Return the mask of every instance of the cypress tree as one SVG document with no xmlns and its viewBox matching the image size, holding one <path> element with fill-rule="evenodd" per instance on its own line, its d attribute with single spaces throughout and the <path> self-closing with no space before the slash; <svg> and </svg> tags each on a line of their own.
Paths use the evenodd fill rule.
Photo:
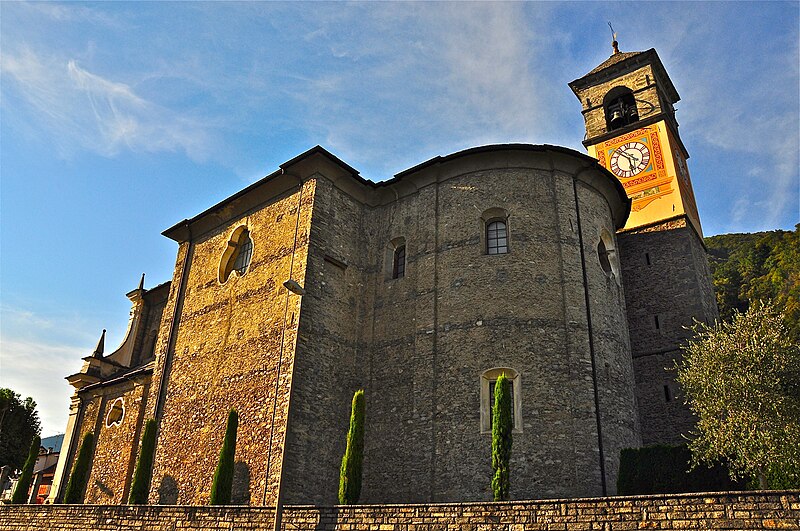
<svg viewBox="0 0 800 531">
<path fill-rule="evenodd" d="M 79 504 L 83 503 L 86 488 L 88 481 L 92 458 L 94 438 L 93 433 L 89 432 L 84 437 L 80 449 L 67 485 L 64 497 L 64 503 L 69 504 Z"/>
<path fill-rule="evenodd" d="M 340 470 L 340 478 L 338 498 L 340 504 L 354 504 L 358 502 L 360 496 L 362 477 L 362 469 L 364 442 L 364 431 L 365 405 L 364 390 L 360 389 L 353 395 L 349 430 L 347 436 L 346 448 Z"/>
<path fill-rule="evenodd" d="M 494 472 L 491 484 L 494 497 L 494 501 L 505 501 L 509 499 L 510 475 L 509 465 L 512 445 L 512 431 L 513 427 L 512 418 L 511 384 L 504 374 L 500 374 L 495 384 L 494 395 L 494 404 L 492 414 L 492 465 Z"/>
<path fill-rule="evenodd" d="M 231 409 L 228 416 L 226 431 L 220 455 L 219 462 L 214 475 L 211 491 L 210 505 L 225 505 L 230 504 L 232 492 L 236 440 L 238 425 L 238 415 L 235 409 Z"/>
<path fill-rule="evenodd" d="M 140 454 L 137 462 L 128 503 L 131 504 L 146 504 L 147 502 L 151 479 L 156 440 L 156 421 L 150 418 L 145 425 L 144 433 L 142 437 Z"/>
<path fill-rule="evenodd" d="M 41 441 L 40 436 L 34 436 L 33 440 L 31 444 L 27 458 L 22 469 L 22 472 L 14 490 L 11 503 L 14 504 L 24 504 L 28 502 L 28 492 L 31 483 L 34 467 L 38 457 Z"/>
</svg>

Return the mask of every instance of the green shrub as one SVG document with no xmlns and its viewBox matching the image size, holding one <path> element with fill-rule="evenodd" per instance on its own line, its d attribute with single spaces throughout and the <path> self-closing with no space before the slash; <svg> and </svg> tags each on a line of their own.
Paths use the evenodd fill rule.
<svg viewBox="0 0 800 531">
<path fill-rule="evenodd" d="M 28 456 L 23 466 L 21 474 L 14 490 L 11 503 L 14 504 L 24 504 L 28 502 L 28 492 L 30 488 L 34 466 L 38 458 L 41 442 L 40 436 L 34 436 L 29 451 Z"/>
<path fill-rule="evenodd" d="M 67 485 L 64 497 L 64 503 L 69 504 L 79 504 L 83 503 L 86 487 L 88 482 L 93 450 L 94 440 L 93 433 L 89 432 L 84 437 L 80 449 Z"/>
<path fill-rule="evenodd" d="M 727 468 L 720 464 L 713 467 L 698 466 L 690 470 L 691 462 L 691 453 L 686 445 L 670 446 L 664 444 L 636 449 L 621 449 L 617 491 L 617 495 L 660 494 L 717 491 L 743 490 L 745 486 L 744 482 L 735 482 L 730 479 Z"/>
<path fill-rule="evenodd" d="M 225 505 L 230 504 L 231 499 L 234 468 L 234 463 L 237 431 L 238 427 L 238 415 L 235 409 L 231 409 L 228 416 L 225 435 L 223 445 L 220 454 L 219 462 L 214 475 L 211 491 L 210 505 Z"/>
<path fill-rule="evenodd" d="M 512 445 L 512 431 L 513 427 L 511 395 L 511 384 L 503 373 L 496 380 L 494 391 L 494 405 L 492 413 L 492 465 L 494 472 L 491 484 L 494 497 L 494 501 L 504 501 L 509 499 L 510 480 L 510 460 Z"/>
<path fill-rule="evenodd" d="M 146 422 L 141 444 L 141 448 L 136 467 L 129 497 L 129 504 L 146 504 L 149 492 L 156 441 L 156 420 L 150 419 Z"/>
<path fill-rule="evenodd" d="M 361 489 L 364 440 L 365 399 L 363 389 L 355 392 L 352 401 L 349 431 L 347 435 L 346 446 L 340 469 L 340 479 L 338 497 L 340 504 L 354 504 L 358 502 Z"/>
</svg>

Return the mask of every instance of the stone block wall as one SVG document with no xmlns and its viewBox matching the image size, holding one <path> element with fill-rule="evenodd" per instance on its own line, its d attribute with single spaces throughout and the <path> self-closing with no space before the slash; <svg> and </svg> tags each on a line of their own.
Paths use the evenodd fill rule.
<svg viewBox="0 0 800 531">
<path fill-rule="evenodd" d="M 212 480 L 223 439 L 228 411 L 235 407 L 239 414 L 236 454 L 236 502 L 247 504 L 273 503 L 282 465 L 285 427 L 301 298 L 289 292 L 282 284 L 291 277 L 303 285 L 315 181 L 309 179 L 302 186 L 215 227 L 203 234 L 191 235 L 191 245 L 181 244 L 170 296 L 165 315 L 155 378 L 167 378 L 163 403 L 150 500 L 169 503 L 202 504 L 208 502 Z M 244 276 L 233 272 L 224 284 L 219 278 L 220 264 L 234 229 L 246 225 L 253 243 L 252 260 Z M 178 313 L 179 325 L 171 330 L 168 324 L 173 312 Z M 181 301 L 175 290 L 185 280 Z M 183 274 L 185 256 L 188 271 Z"/>
<path fill-rule="evenodd" d="M 672 443 L 677 445 L 686 441 L 680 434 L 686 434 L 694 425 L 695 419 L 684 405 L 673 367 L 676 360 L 680 359 L 680 348 L 691 336 L 693 318 L 706 323 L 714 323 L 718 315 L 706 257 L 699 237 L 685 217 L 675 219 L 618 234 L 621 250 L 621 259 L 632 351 L 633 355 L 643 444 Z"/>
<path fill-rule="evenodd" d="M 617 76 L 610 80 L 583 89 L 578 95 L 583 107 L 583 112 L 588 139 L 595 138 L 608 132 L 603 101 L 607 93 L 616 86 L 623 86 L 633 91 L 636 102 L 640 120 L 644 120 L 659 113 L 668 111 L 667 104 L 660 96 L 653 68 L 649 65 L 645 65 Z"/>
<path fill-rule="evenodd" d="M 563 499 L 493 503 L 350 506 L 285 506 L 283 512 L 281 529 L 288 531 L 332 531 L 360 529 L 372 529 L 384 531 L 440 531 L 453 530 L 476 531 L 571 531 L 588 530 L 617 531 L 638 529 L 673 530 L 697 529 L 744 530 L 779 529 L 800 530 L 800 491 L 716 493 L 580 499 Z M 14 506 L 0 506 L 0 531 L 31 531 L 54 530 L 87 531 L 119 531 L 135 529 L 142 531 L 207 530 L 272 530 L 274 525 L 274 509 L 270 507 L 221 506 L 217 507 L 153 506 Z"/>
</svg>

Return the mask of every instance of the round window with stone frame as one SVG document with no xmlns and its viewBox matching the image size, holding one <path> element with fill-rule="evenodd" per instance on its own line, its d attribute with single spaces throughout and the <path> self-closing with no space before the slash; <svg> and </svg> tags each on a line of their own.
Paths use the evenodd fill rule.
<svg viewBox="0 0 800 531">
<path fill-rule="evenodd" d="M 121 397 L 117 397 L 111 404 L 106 415 L 105 424 L 108 428 L 120 426 L 124 418 L 125 412 L 124 399 Z"/>
<path fill-rule="evenodd" d="M 249 229 L 245 226 L 240 226 L 234 230 L 229 239 L 220 261 L 218 276 L 219 282 L 224 284 L 230 277 L 233 272 L 236 272 L 238 276 L 243 276 L 248 270 L 253 254 L 253 242 L 251 238 Z"/>
<path fill-rule="evenodd" d="M 614 241 L 612 236 L 607 230 L 603 230 L 600 236 L 597 246 L 597 255 L 600 266 L 606 276 L 612 278 L 619 283 L 619 263 L 616 251 L 614 247 Z"/>
</svg>

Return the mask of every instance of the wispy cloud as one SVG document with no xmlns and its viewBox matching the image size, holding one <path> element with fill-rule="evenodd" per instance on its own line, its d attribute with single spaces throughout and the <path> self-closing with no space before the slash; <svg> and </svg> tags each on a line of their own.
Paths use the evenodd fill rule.
<svg viewBox="0 0 800 531">
<path fill-rule="evenodd" d="M 83 359 L 91 350 L 92 338 L 81 331 L 84 327 L 76 323 L 74 318 L 59 319 L 48 317 L 26 309 L 11 307 L 4 304 L 0 309 L 2 328 L 0 332 L 0 386 L 10 388 L 24 397 L 31 396 L 36 402 L 45 435 L 63 432 L 66 425 L 71 389 L 64 378 L 80 369 Z"/>
<path fill-rule="evenodd" d="M 54 57 L 43 57 L 26 47 L 16 51 L 4 51 L 0 67 L 4 80 L 2 87 L 5 112 L 9 112 L 9 92 L 13 91 L 13 101 L 25 104 L 38 125 L 37 130 L 48 135 L 64 156 L 68 156 L 76 149 L 90 150 L 105 156 L 114 156 L 124 149 L 147 152 L 172 151 L 183 151 L 194 160 L 201 161 L 207 158 L 212 145 L 211 135 L 200 119 L 164 107 L 140 97 L 129 85 L 107 79 L 84 68 L 74 59 L 65 60 Z"/>
<path fill-rule="evenodd" d="M 693 146 L 720 159 L 721 154 L 741 162 L 735 171 L 713 176 L 732 196 L 727 206 L 727 215 L 717 214 L 717 232 L 774 229 L 782 220 L 800 214 L 798 200 L 800 157 L 800 116 L 797 111 L 800 104 L 800 94 L 797 89 L 800 78 L 800 44 L 796 30 L 787 34 L 775 33 L 768 39 L 753 39 L 749 31 L 747 17 L 740 14 L 733 16 L 724 4 L 700 3 L 677 19 L 669 14 L 670 24 L 652 24 L 653 32 L 659 45 L 658 51 L 676 81 L 683 100 L 677 104 L 681 131 Z"/>
<path fill-rule="evenodd" d="M 558 125 L 554 117 L 555 108 L 546 104 L 554 85 L 542 72 L 550 68 L 538 54 L 535 40 L 527 27 L 523 4 L 488 3 L 444 4 L 389 4 L 380 10 L 366 8 L 349 10 L 349 22 L 343 23 L 342 13 L 319 12 L 315 21 L 318 26 L 303 36 L 308 44 L 335 59 L 336 69 L 309 73 L 303 77 L 303 90 L 294 93 L 305 109 L 303 117 L 331 148 L 354 160 L 366 160 L 369 165 L 396 172 L 418 161 L 420 151 L 433 155 L 453 149 L 494 142 L 525 141 L 545 141 Z M 334 28 L 354 24 L 359 28 L 355 35 L 342 36 Z"/>
<path fill-rule="evenodd" d="M 112 28 L 119 29 L 125 26 L 122 20 L 105 12 L 93 9 L 84 5 L 70 4 L 64 4 L 53 2 L 22 2 L 22 6 L 37 14 L 45 16 L 55 21 L 63 23 L 68 22 L 83 21 L 106 26 Z"/>
</svg>

